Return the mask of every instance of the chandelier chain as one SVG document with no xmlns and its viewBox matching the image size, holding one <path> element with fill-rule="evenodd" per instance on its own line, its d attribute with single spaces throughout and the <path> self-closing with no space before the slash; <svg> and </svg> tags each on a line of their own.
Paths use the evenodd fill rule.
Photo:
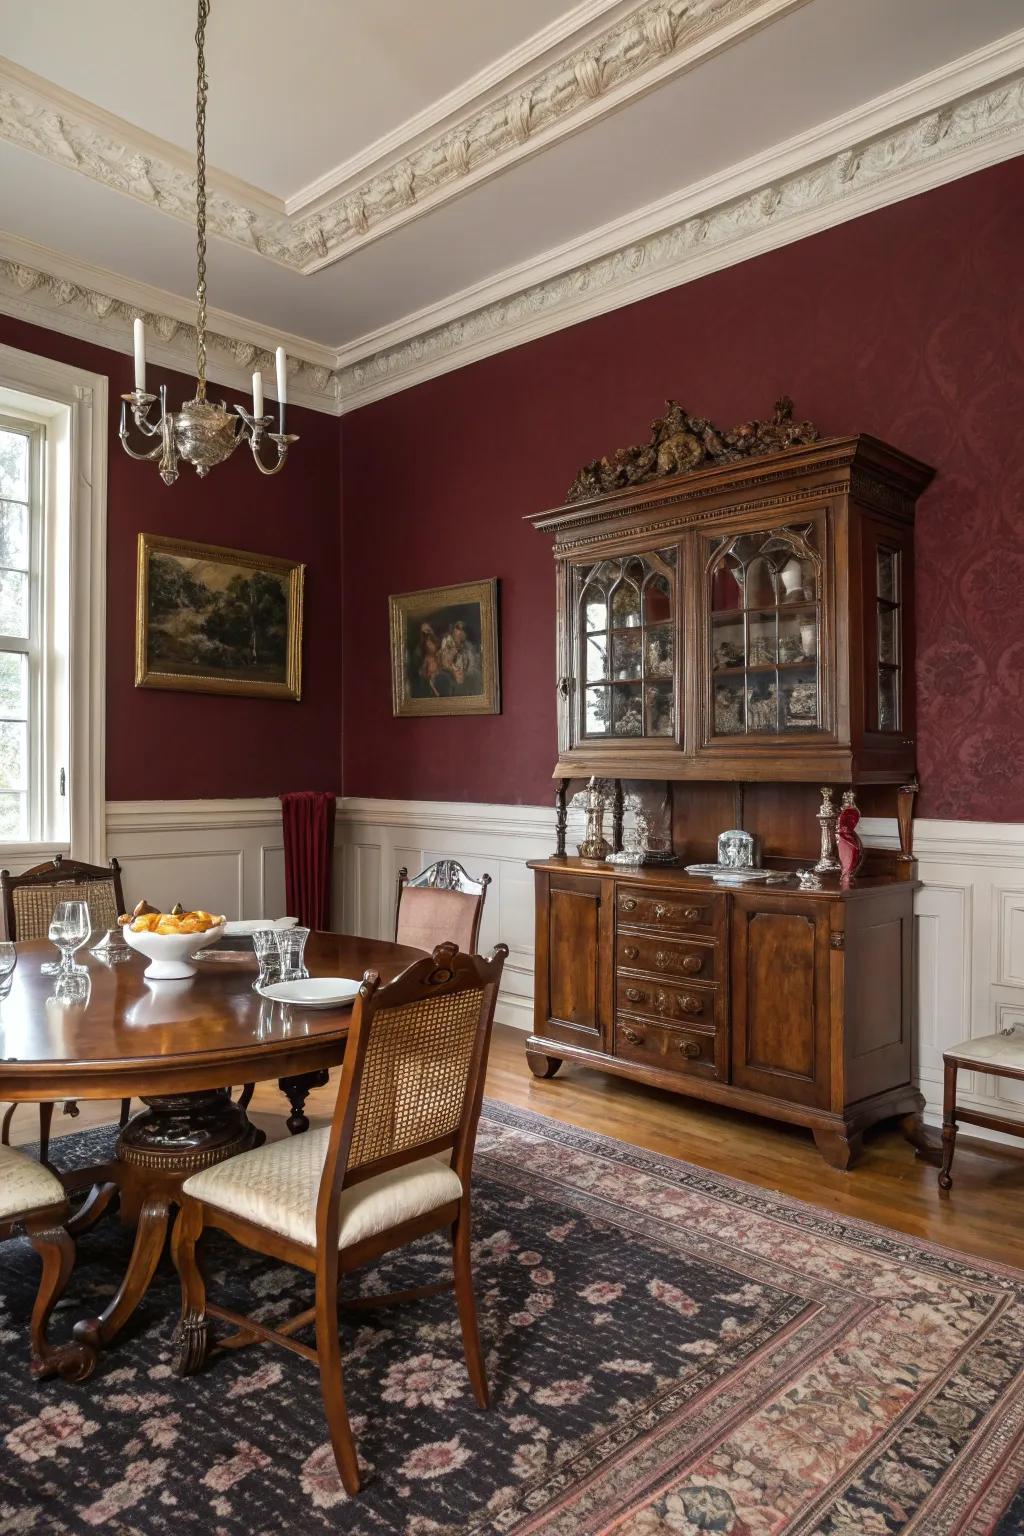
<svg viewBox="0 0 1024 1536">
<path fill-rule="evenodd" d="M 197 399 L 203 401 L 206 397 L 206 323 L 207 319 L 206 248 L 206 159 L 205 146 L 208 85 L 204 47 L 206 26 L 210 11 L 210 0 L 198 0 L 198 17 L 195 38 L 197 50 L 196 144 L 197 152 L 196 208 L 197 218 Z"/>
</svg>

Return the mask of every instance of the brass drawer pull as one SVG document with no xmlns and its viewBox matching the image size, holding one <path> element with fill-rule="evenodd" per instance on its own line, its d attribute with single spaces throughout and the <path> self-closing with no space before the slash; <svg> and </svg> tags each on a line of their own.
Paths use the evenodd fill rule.
<svg viewBox="0 0 1024 1536">
<path fill-rule="evenodd" d="M 648 995 L 643 991 L 635 987 L 627 987 L 625 990 L 626 999 L 632 1002 L 637 1002 L 645 1000 Z"/>
<path fill-rule="evenodd" d="M 627 1041 L 635 1046 L 642 1046 L 645 1042 L 645 1037 L 636 1031 L 627 1027 L 622 1027 L 622 1034 Z"/>
<path fill-rule="evenodd" d="M 637 903 L 636 899 L 632 898 L 624 898 L 620 900 L 620 910 L 628 912 L 635 910 Z"/>
<path fill-rule="evenodd" d="M 637 946 L 631 945 L 626 945 L 623 950 L 624 957 L 631 960 L 636 959 L 639 955 L 639 950 Z"/>
<path fill-rule="evenodd" d="M 696 974 L 700 972 L 703 966 L 703 957 L 692 955 L 686 955 L 682 961 L 682 969 L 689 974 Z"/>
<path fill-rule="evenodd" d="M 698 1043 L 693 1041 L 685 1040 L 679 1043 L 678 1049 L 683 1056 L 689 1059 L 694 1059 L 700 1056 L 701 1049 Z"/>
<path fill-rule="evenodd" d="M 683 918 L 689 921 L 696 921 L 700 919 L 701 915 L 701 909 L 694 907 L 689 907 L 683 910 Z"/>
<path fill-rule="evenodd" d="M 655 909 L 655 918 L 664 918 L 670 916 L 674 909 L 670 906 L 662 904 L 656 904 Z"/>
<path fill-rule="evenodd" d="M 679 1005 L 682 1010 L 689 1013 L 699 1013 L 703 1011 L 703 1004 L 701 999 L 688 995 L 679 998 Z"/>
</svg>

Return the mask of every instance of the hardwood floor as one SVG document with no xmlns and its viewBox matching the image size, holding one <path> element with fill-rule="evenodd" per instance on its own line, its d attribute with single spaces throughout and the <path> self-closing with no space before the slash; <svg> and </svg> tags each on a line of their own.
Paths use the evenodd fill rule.
<svg viewBox="0 0 1024 1536">
<path fill-rule="evenodd" d="M 1024 1268 L 1024 1154 L 960 1136 L 954 1166 L 954 1188 L 949 1196 L 939 1196 L 935 1168 L 919 1159 L 897 1130 L 884 1127 L 868 1133 L 862 1158 L 850 1173 L 839 1173 L 823 1163 L 808 1132 L 691 1101 L 575 1066 L 563 1066 L 557 1078 L 538 1082 L 526 1069 L 521 1031 L 496 1026 L 487 1081 L 488 1096 L 588 1129 L 852 1216 L 891 1227 L 922 1238 Z M 272 1137 L 285 1134 L 286 1103 L 274 1084 L 259 1084 L 249 1112 Z M 78 1119 L 54 1116 L 53 1137 L 116 1119 L 117 1105 L 83 1102 Z M 37 1115 L 27 1106 L 13 1118 L 12 1140 L 28 1142 L 37 1135 Z M 331 1085 L 311 1093 L 307 1107 L 311 1120 L 324 1119 L 333 1106 L 335 1088 Z"/>
</svg>

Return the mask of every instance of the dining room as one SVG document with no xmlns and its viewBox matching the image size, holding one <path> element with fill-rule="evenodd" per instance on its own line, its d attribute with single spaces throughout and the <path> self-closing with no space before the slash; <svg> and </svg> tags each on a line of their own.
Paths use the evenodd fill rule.
<svg viewBox="0 0 1024 1536">
<path fill-rule="evenodd" d="M 399 1536 L 1024 1536 L 1024 833 L 1020 413 L 1024 405 L 1024 20 L 1017 0 L 518 0 L 481 7 L 464 0 L 180 0 L 153 13 L 116 0 L 0 2 L 0 1536 L 262 1536 L 289 1530 Z"/>
</svg>

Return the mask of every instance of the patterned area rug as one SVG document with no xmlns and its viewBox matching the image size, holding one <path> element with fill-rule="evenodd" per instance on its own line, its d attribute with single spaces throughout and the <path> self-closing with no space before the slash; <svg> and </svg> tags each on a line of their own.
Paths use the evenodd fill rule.
<svg viewBox="0 0 1024 1536">
<path fill-rule="evenodd" d="M 445 1296 L 382 1313 L 341 1313 L 348 1397 L 367 1485 L 355 1500 L 343 1495 L 327 1439 L 314 1369 L 267 1345 L 211 1360 L 202 1375 L 179 1382 L 167 1364 L 178 1294 L 169 1260 L 135 1318 L 86 1385 L 32 1384 L 23 1365 L 36 1262 L 22 1243 L 5 1244 L 0 1261 L 0 1337 L 7 1352 L 0 1393 L 0 1533 L 155 1533 L 233 1536 L 300 1530 L 366 1536 L 774 1536 L 1007 1535 L 1024 1531 L 1024 1273 L 989 1265 L 498 1104 L 489 1104 L 481 1130 L 475 1189 L 476 1275 L 494 1408 L 478 1412 L 468 1390 L 453 1303 Z M 307 1305 L 308 1279 L 212 1235 L 208 1252 L 212 1294 L 269 1320 Z M 56 1335 L 113 1291 L 130 1239 L 113 1221 L 83 1239 L 69 1298 L 54 1320 Z M 360 1278 L 363 1294 L 427 1282 L 445 1273 L 444 1243 L 430 1239 Z M 86 1132 L 58 1144 L 64 1161 L 92 1161 L 105 1133 Z"/>
</svg>

